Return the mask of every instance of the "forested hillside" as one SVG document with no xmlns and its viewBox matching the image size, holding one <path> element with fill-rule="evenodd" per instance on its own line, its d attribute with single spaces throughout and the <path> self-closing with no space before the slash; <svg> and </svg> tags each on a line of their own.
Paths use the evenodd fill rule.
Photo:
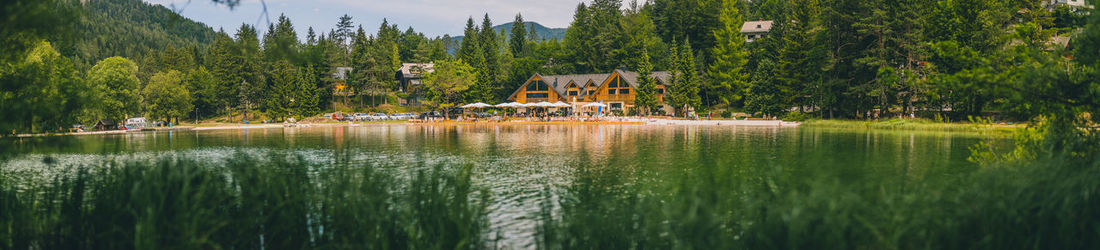
<svg viewBox="0 0 1100 250">
<path fill-rule="evenodd" d="M 199 55 L 203 49 L 214 41 L 215 31 L 206 25 L 183 17 L 164 6 L 151 4 L 138 0 L 91 0 L 84 3 L 84 10 L 77 24 L 75 40 L 72 44 L 61 48 L 63 54 L 72 56 L 79 65 L 90 65 L 107 57 L 116 56 L 137 59 L 153 52 L 161 51 L 170 46 L 188 50 L 195 55 Z"/>
<path fill-rule="evenodd" d="M 133 0 L 96 0 L 86 2 L 82 12 L 70 13 L 74 0 L 51 0 L 24 5 L 5 5 L 0 11 L 18 22 L 4 23 L 2 57 L 10 63 L 0 75 L 5 81 L 3 100 L 25 104 L 0 107 L 20 116 L 0 128 L 33 132 L 103 118 L 117 119 L 142 115 L 158 119 L 278 119 L 316 115 L 320 110 L 363 111 L 404 99 L 423 99 L 425 108 L 438 109 L 472 102 L 501 103 L 532 75 L 603 73 L 622 68 L 635 71 L 668 71 L 677 77 L 663 83 L 669 92 L 659 93 L 646 86 L 638 87 L 633 114 L 647 114 L 661 104 L 675 107 L 675 115 L 742 112 L 754 116 L 865 119 L 912 117 L 959 121 L 973 118 L 1025 121 L 1042 114 L 1033 105 L 1020 104 L 1039 99 L 1072 103 L 1094 103 L 1096 99 L 1091 57 L 1097 55 L 1092 37 L 1100 21 L 1090 8 L 1052 5 L 1042 0 L 867 1 L 863 0 L 657 0 L 625 6 L 621 0 L 594 0 L 577 5 L 563 39 L 545 39 L 539 26 L 513 25 L 504 33 L 486 14 L 479 20 L 468 18 L 461 43 L 448 36 L 430 38 L 410 27 L 402 32 L 385 18 L 377 28 L 358 26 L 359 17 L 332 16 L 336 28 L 328 31 L 296 26 L 284 14 L 266 28 L 247 25 L 217 33 L 203 25 L 178 16 L 167 9 Z M 436 62 L 436 74 L 427 76 L 421 86 L 403 86 L 393 73 L 405 63 Z M 32 81 L 87 83 L 55 87 L 96 88 L 85 92 L 113 94 L 87 98 L 41 91 Z M 43 93 L 55 94 L 76 111 L 51 116 L 51 111 L 35 112 L 31 97 Z M 739 28 L 748 20 L 769 20 L 775 22 L 766 37 L 748 43 Z M 343 67 L 352 68 L 345 79 L 333 77 Z M 1070 83 L 1082 85 L 1067 90 L 1049 86 Z M 528 23 L 519 15 L 507 23 Z M 664 94 L 666 103 L 649 102 Z M 36 67 L 57 67 L 53 74 Z M 183 89 L 188 95 L 166 95 Z M 69 33 L 73 42 L 60 38 Z M 306 32 L 304 42 L 297 34 Z"/>
</svg>

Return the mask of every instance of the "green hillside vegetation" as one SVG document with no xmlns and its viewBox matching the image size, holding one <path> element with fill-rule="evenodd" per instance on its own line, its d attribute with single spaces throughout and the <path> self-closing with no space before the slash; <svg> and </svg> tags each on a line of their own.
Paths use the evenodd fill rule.
<svg viewBox="0 0 1100 250">
<path fill-rule="evenodd" d="M 78 22 L 76 40 L 71 46 L 71 51 L 61 51 L 84 65 L 90 65 L 101 59 L 114 56 L 136 59 L 163 50 L 167 47 L 185 48 L 198 59 L 201 51 L 214 41 L 216 32 L 206 25 L 183 17 L 166 7 L 135 0 L 92 0 L 84 3 L 84 11 Z"/>
<path fill-rule="evenodd" d="M 740 1 L 661 0 L 626 6 L 617 0 L 597 0 L 577 5 L 570 25 L 561 37 L 546 31 L 561 32 L 525 21 L 521 15 L 500 26 L 487 16 L 469 19 L 461 37 L 428 37 L 410 27 L 403 31 L 385 19 L 377 28 L 360 27 L 351 16 L 333 17 L 336 28 L 327 31 L 297 26 L 284 15 L 265 28 L 245 24 L 232 31 L 216 32 L 161 7 L 134 0 L 71 1 L 54 0 L 7 6 L 2 10 L 18 23 L 4 25 L 6 67 L 3 77 L 11 79 L 3 97 L 16 103 L 4 107 L 35 107 L 29 101 L 39 97 L 27 79 L 42 79 L 30 67 L 27 53 L 46 42 L 64 58 L 44 61 L 65 70 L 69 63 L 82 74 L 71 74 L 73 82 L 102 78 L 89 70 L 108 57 L 117 56 L 136 65 L 137 89 L 108 89 L 132 84 L 99 84 L 113 93 L 155 93 L 143 90 L 158 72 L 178 71 L 189 93 L 174 100 L 144 96 L 123 101 L 95 95 L 65 103 L 84 110 L 62 114 L 18 109 L 6 114 L 29 113 L 0 127 L 5 133 L 61 131 L 75 122 L 89 124 L 99 120 L 151 115 L 153 108 L 190 99 L 193 108 L 153 115 L 164 120 L 274 120 L 315 115 L 323 111 L 361 111 L 413 101 L 431 110 L 472 102 L 501 103 L 531 75 L 604 73 L 615 69 L 667 71 L 678 77 L 667 84 L 667 104 L 676 108 L 676 115 L 741 111 L 756 116 L 868 120 L 907 117 L 961 121 L 970 117 L 1021 122 L 1033 121 L 1043 113 L 1028 101 L 1065 99 L 1072 104 L 1094 104 L 1090 66 L 1078 60 L 1096 54 L 1088 52 L 1090 27 L 1096 23 L 1085 10 L 1066 7 L 1046 8 L 1041 0 L 1005 1 L 982 0 L 930 1 L 780 0 Z M 457 92 L 435 91 L 457 83 L 430 81 L 418 86 L 399 85 L 394 73 L 403 63 L 434 62 L 449 69 L 435 68 L 441 72 L 459 72 L 474 79 Z M 746 20 L 774 20 L 769 36 L 747 43 L 739 30 Z M 653 114 L 656 87 L 635 90 L 639 106 L 632 114 Z M 131 112 L 104 111 L 102 103 L 137 103 Z M 1048 88 L 1057 80 L 1085 84 L 1071 89 Z M 333 75 L 342 67 L 352 68 L 345 78 Z M 181 88 L 157 85 L 160 90 Z"/>
</svg>

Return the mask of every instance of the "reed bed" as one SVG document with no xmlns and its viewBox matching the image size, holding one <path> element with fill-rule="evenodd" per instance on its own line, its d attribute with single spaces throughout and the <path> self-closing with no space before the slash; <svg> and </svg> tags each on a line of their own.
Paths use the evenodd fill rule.
<svg viewBox="0 0 1100 250">
<path fill-rule="evenodd" d="M 176 157 L 161 157 L 151 162 L 95 162 L 80 166 L 67 166 L 75 169 L 73 176 L 59 174 L 49 183 L 13 183 L 0 174 L 0 249 L 480 249 L 490 247 L 493 240 L 487 232 L 486 193 L 472 185 L 468 167 L 454 169 L 442 166 L 421 167 L 406 176 L 381 166 L 360 166 L 342 162 L 318 164 L 293 156 L 274 153 L 261 159 L 244 154 L 235 155 L 227 164 L 218 166 Z"/>
</svg>

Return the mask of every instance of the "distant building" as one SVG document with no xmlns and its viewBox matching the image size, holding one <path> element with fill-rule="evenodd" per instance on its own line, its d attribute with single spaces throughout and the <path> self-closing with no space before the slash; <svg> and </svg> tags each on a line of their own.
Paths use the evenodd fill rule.
<svg viewBox="0 0 1100 250">
<path fill-rule="evenodd" d="M 333 74 L 333 78 L 338 81 L 346 81 L 348 73 L 354 70 L 350 67 L 336 67 L 336 69 L 334 73 Z"/>
<path fill-rule="evenodd" d="M 434 72 L 434 63 L 430 62 L 431 63 L 403 63 L 400 69 L 396 73 L 395 77 L 402 91 L 407 91 L 416 86 L 422 84 L 422 80 L 425 74 Z"/>
<path fill-rule="evenodd" d="M 774 21 L 748 21 L 743 24 L 740 33 L 746 36 L 746 42 L 753 42 L 758 39 L 766 37 L 772 28 Z"/>
<path fill-rule="evenodd" d="M 521 103 L 554 102 L 562 101 L 579 105 L 595 102 L 606 104 L 612 110 L 621 110 L 626 111 L 634 106 L 635 96 L 637 92 L 639 73 L 622 70 L 614 70 L 613 72 L 605 74 L 551 75 L 544 75 L 536 74 L 531 77 L 508 97 L 508 100 Z M 655 72 L 650 76 L 656 79 L 657 102 L 663 104 L 659 108 L 671 114 L 672 108 L 663 105 L 666 85 L 671 76 L 671 72 Z"/>
<path fill-rule="evenodd" d="M 1058 5 L 1062 5 L 1063 4 L 1068 5 L 1068 6 L 1077 8 L 1090 7 L 1090 5 L 1085 1 L 1087 0 L 1046 0 L 1046 3 L 1049 8 L 1052 8 Z"/>
</svg>

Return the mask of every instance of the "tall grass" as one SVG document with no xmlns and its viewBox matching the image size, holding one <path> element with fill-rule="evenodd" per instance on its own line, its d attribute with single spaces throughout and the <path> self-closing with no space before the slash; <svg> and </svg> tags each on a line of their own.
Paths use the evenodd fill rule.
<svg viewBox="0 0 1100 250">
<path fill-rule="evenodd" d="M 97 162 L 82 166 L 67 166 L 77 169 L 73 175 L 59 174 L 49 184 L 13 183 L 0 177 L 0 249 L 335 249 L 477 249 L 489 247 L 491 239 L 487 233 L 486 192 L 472 186 L 468 167 L 456 170 L 440 166 L 424 167 L 407 177 L 378 166 L 362 166 L 343 162 L 315 164 L 293 156 L 273 154 L 261 159 L 241 153 L 222 166 L 174 157 L 161 157 L 151 163 L 135 162 Z"/>
<path fill-rule="evenodd" d="M 1019 125 L 996 125 L 985 123 L 957 123 L 939 122 L 923 119 L 884 119 L 886 120 L 869 121 L 847 120 L 809 120 L 804 122 L 803 126 L 809 127 L 830 128 L 876 129 L 887 130 L 912 130 L 935 131 L 974 132 L 1014 132 L 1024 128 L 1023 124 Z"/>
<path fill-rule="evenodd" d="M 1093 249 L 1100 247 L 1100 149 L 1100 137 L 1093 132 L 1064 137 L 1059 143 L 1021 143 L 1028 145 L 1046 145 L 1030 148 L 1026 160 L 1006 161 L 988 161 L 980 170 L 965 174 L 917 180 L 868 184 L 844 184 L 838 176 L 795 176 L 774 166 L 748 171 L 731 168 L 713 160 L 702 160 L 700 166 L 688 171 L 675 172 L 659 177 L 664 184 L 648 186 L 622 180 L 620 175 L 605 172 L 600 164 L 582 166 L 578 177 L 559 202 L 543 204 L 545 208 L 560 206 L 561 210 L 543 209 L 540 215 L 539 247 L 545 249 L 934 249 Z M 1043 136 L 1022 136 L 1033 139 Z"/>
</svg>

